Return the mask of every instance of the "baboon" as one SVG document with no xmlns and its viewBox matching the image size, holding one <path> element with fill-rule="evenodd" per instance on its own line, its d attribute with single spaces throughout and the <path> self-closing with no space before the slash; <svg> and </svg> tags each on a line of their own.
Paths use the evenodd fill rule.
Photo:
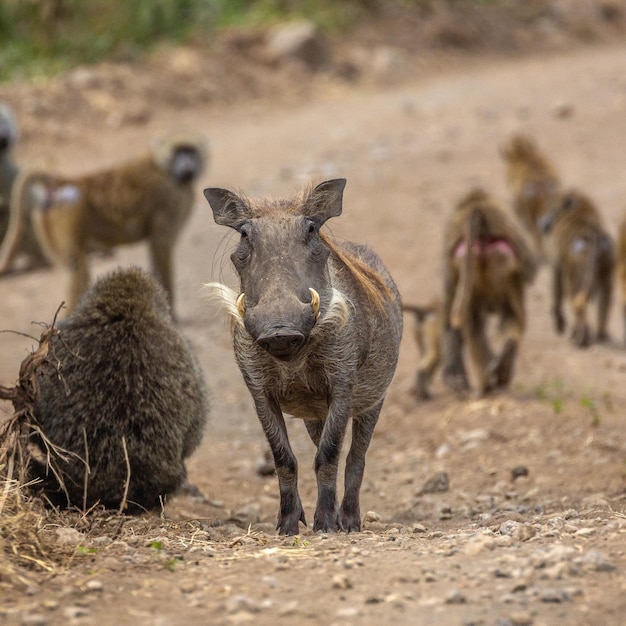
<svg viewBox="0 0 626 626">
<path fill-rule="evenodd" d="M 500 153 L 506 164 L 506 176 L 513 199 L 513 210 L 520 221 L 532 238 L 538 254 L 543 258 L 544 252 L 543 238 L 539 223 L 557 197 L 560 190 L 560 179 L 555 168 L 546 156 L 542 154 L 534 140 L 525 134 L 516 134 L 510 138 L 502 148 Z"/>
<path fill-rule="evenodd" d="M 617 257 L 618 275 L 620 290 L 622 312 L 623 336 L 624 345 L 626 346 L 626 217 L 625 215 L 620 224 L 619 233 L 618 258 Z"/>
<path fill-rule="evenodd" d="M 477 381 L 477 391 L 481 396 L 493 390 L 506 387 L 510 382 L 519 345 L 525 329 L 525 313 L 524 298 L 526 285 L 533 280 L 536 272 L 536 260 L 524 235 L 483 189 L 473 189 L 461 199 L 446 225 L 444 244 L 444 275 L 443 336 L 444 382 L 456 392 L 470 389 L 463 359 L 463 347 L 466 343 Z M 503 343 L 495 356 L 487 334 L 487 319 L 492 314 L 498 316 Z"/>
<path fill-rule="evenodd" d="M 166 294 L 158 282 L 138 267 L 117 270 L 99 279 L 87 292 L 72 313 L 58 324 L 59 332 L 51 338 L 48 358 L 37 370 L 38 397 L 34 409 L 34 416 L 45 437 L 63 451 L 56 455 L 35 432 L 31 437 L 33 447 L 40 452 L 32 463 L 33 475 L 42 479 L 45 495 L 54 505 L 90 507 L 98 503 L 108 508 L 120 508 L 126 496 L 128 513 L 158 507 L 164 497 L 181 486 L 186 477 L 185 460 L 200 444 L 209 407 L 209 402 L 202 372 L 188 344 L 173 323 Z M 46 460 L 48 452 L 62 481 L 57 480 Z"/>
<path fill-rule="evenodd" d="M 415 318 L 415 337 L 420 355 L 414 392 L 420 400 L 426 400 L 431 398 L 430 385 L 432 378 L 441 362 L 442 320 L 442 305 L 438 298 L 426 306 L 403 304 L 403 311 L 413 314 Z"/>
<path fill-rule="evenodd" d="M 0 103 L 0 245 L 4 240 L 9 227 L 10 217 L 10 209 L 12 201 L 12 191 L 19 176 L 19 168 L 13 158 L 12 150 L 19 137 L 19 129 L 12 113 L 7 105 Z M 40 248 L 31 229 L 24 232 L 17 251 L 23 259 L 22 267 L 29 269 L 45 267 L 50 265 Z"/>
<path fill-rule="evenodd" d="M 19 137 L 18 127 L 11 111 L 7 105 L 0 103 L 0 242 L 3 240 L 7 230 L 9 221 L 9 202 L 11 190 L 16 176 L 18 172 L 18 167 L 13 159 L 12 150 Z"/>
<path fill-rule="evenodd" d="M 18 179 L 13 190 L 9 230 L 0 251 L 0 273 L 6 272 L 19 247 L 22 235 L 32 229 L 41 247 L 52 263 L 68 271 L 70 283 L 68 309 L 72 310 L 89 285 L 87 254 L 90 247 L 111 248 L 144 240 L 148 243 L 153 274 L 165 288 L 173 311 L 173 279 L 172 254 L 180 232 L 190 214 L 194 199 L 194 183 L 204 168 L 206 157 L 205 141 L 197 137 L 176 137 L 155 141 L 149 153 L 123 165 L 73 179 L 37 172 L 27 172 Z"/>
<path fill-rule="evenodd" d="M 397 363 L 403 323 L 400 296 L 394 283 L 379 257 L 370 248 L 347 242 L 338 245 L 321 230 L 327 220 L 342 214 L 345 179 L 334 179 L 309 188 L 296 198 L 273 201 L 250 201 L 222 188 L 204 189 L 216 223 L 236 229 L 241 235 L 238 247 L 230 256 L 241 280 L 239 294 L 221 284 L 213 284 L 232 319 L 234 353 L 273 455 L 280 493 L 280 504 L 277 527 L 280 534 L 293 535 L 306 520 L 297 486 L 297 461 L 289 442 L 284 413 L 303 419 L 309 435 L 317 449 L 314 462 L 318 491 L 312 530 L 324 532 L 361 530 L 359 497 L 367 450 Z M 352 421 L 352 440 L 345 467 L 344 495 L 340 505 L 337 500 L 337 471 L 348 422 Z"/>
<path fill-rule="evenodd" d="M 541 222 L 542 231 L 548 236 L 548 252 L 551 260 L 553 280 L 552 293 L 552 313 L 555 329 L 560 335 L 566 329 L 566 321 L 563 312 L 563 298 L 568 301 L 574 317 L 571 339 L 572 343 L 579 347 L 589 346 L 593 338 L 587 320 L 587 307 L 591 299 L 597 299 L 597 325 L 595 339 L 600 342 L 608 340 L 607 323 L 611 304 L 615 263 L 614 244 L 605 229 L 599 212 L 591 199 L 580 191 L 572 189 L 566 191 Z"/>
</svg>

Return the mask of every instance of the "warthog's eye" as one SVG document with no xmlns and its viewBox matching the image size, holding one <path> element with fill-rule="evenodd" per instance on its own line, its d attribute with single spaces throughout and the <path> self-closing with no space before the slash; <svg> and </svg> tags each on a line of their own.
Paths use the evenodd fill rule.
<svg viewBox="0 0 626 626">
<path fill-rule="evenodd" d="M 305 241 L 308 243 L 314 238 L 318 231 L 318 227 L 313 220 L 306 220 L 304 227 Z"/>
<path fill-rule="evenodd" d="M 231 258 L 235 266 L 239 265 L 249 257 L 252 249 L 251 240 L 251 226 L 248 224 L 243 224 L 238 230 L 241 236 L 238 247 L 231 256 Z"/>
</svg>

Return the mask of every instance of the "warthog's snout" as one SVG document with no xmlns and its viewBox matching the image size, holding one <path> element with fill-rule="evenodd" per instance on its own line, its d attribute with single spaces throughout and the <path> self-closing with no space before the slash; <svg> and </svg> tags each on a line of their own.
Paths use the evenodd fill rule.
<svg viewBox="0 0 626 626">
<path fill-rule="evenodd" d="M 278 326 L 260 335 L 257 339 L 257 344 L 277 359 L 287 360 L 296 354 L 305 342 L 306 338 L 304 334 L 294 329 L 290 329 L 283 326 Z"/>
</svg>

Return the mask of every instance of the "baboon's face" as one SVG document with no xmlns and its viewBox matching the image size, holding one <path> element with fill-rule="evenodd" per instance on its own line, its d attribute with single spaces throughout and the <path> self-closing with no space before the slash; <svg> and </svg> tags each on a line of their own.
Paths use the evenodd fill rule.
<svg viewBox="0 0 626 626">
<path fill-rule="evenodd" d="M 174 179 L 181 184 L 191 183 L 199 176 L 203 168 L 203 158 L 197 149 L 192 146 L 181 146 L 176 148 L 173 152 L 169 166 L 169 170 Z"/>
</svg>

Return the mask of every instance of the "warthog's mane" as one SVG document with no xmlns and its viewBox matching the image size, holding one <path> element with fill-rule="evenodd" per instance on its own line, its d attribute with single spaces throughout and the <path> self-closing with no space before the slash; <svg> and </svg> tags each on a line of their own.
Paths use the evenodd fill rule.
<svg viewBox="0 0 626 626">
<path fill-rule="evenodd" d="M 359 289 L 365 294 L 366 298 L 381 310 L 385 309 L 385 299 L 395 300 L 395 296 L 380 273 L 354 252 L 340 245 L 326 232 L 320 230 L 320 238 L 329 248 L 334 256 L 347 270 L 354 279 Z M 245 197 L 241 197 L 247 209 L 247 213 L 252 219 L 266 217 L 276 217 L 294 215 L 300 215 L 305 216 L 309 214 L 307 206 L 323 204 L 328 197 L 329 201 L 334 195 L 328 192 L 313 191 L 313 187 L 309 186 L 293 197 L 287 198 L 251 200 Z"/>
</svg>

